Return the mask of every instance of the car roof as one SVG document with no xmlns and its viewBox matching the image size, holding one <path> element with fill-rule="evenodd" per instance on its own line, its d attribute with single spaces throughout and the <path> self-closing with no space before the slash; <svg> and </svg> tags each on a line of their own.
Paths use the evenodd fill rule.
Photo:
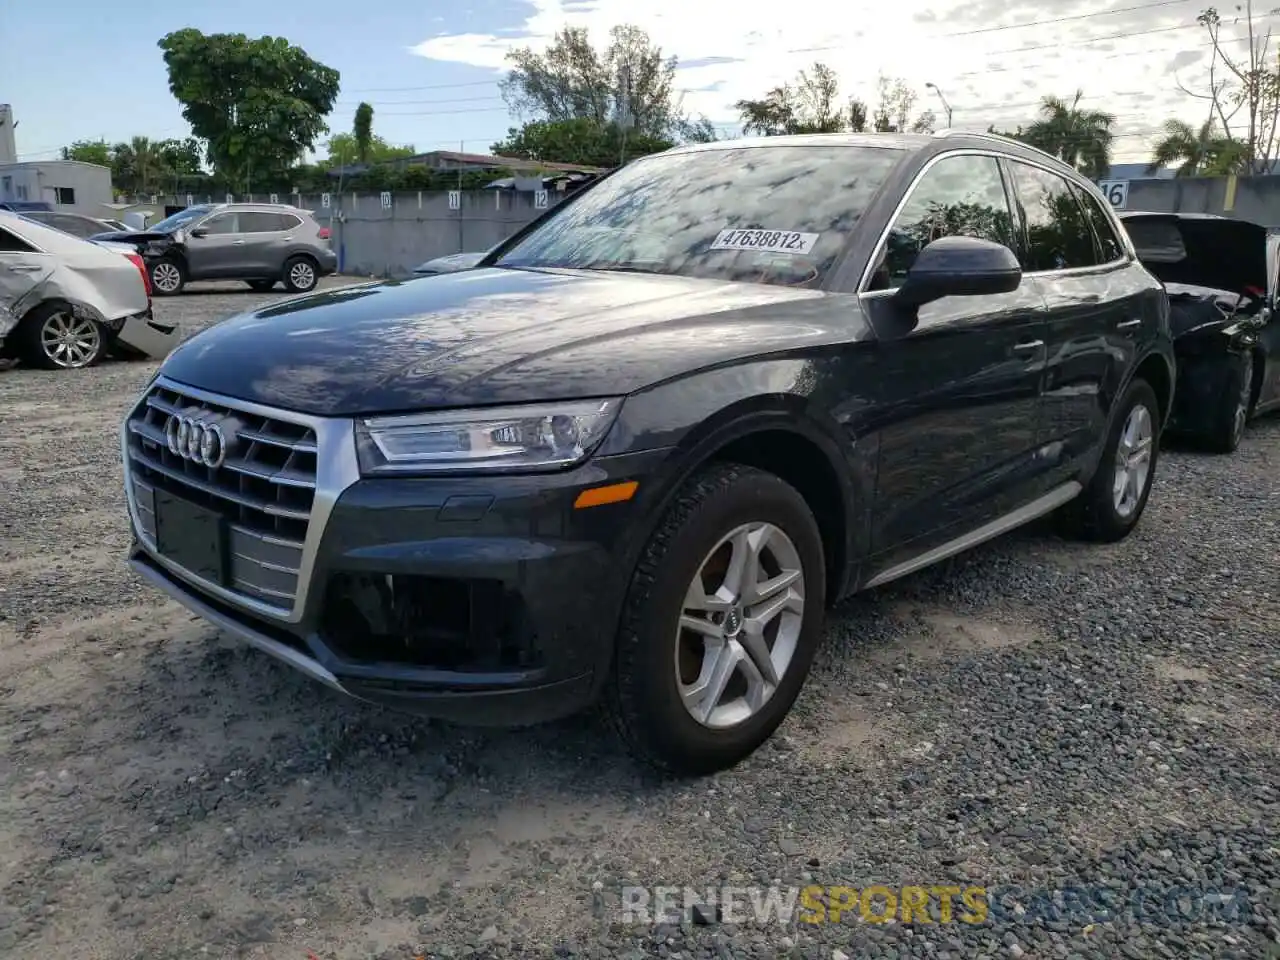
<svg viewBox="0 0 1280 960">
<path fill-rule="evenodd" d="M 738 139 L 676 146 L 660 155 L 743 149 L 787 147 L 855 147 L 892 149 L 914 154 L 935 154 L 958 149 L 975 149 L 992 151 L 1017 159 L 1024 159 L 1046 166 L 1080 183 L 1089 183 L 1087 179 L 1072 167 L 1053 155 L 1020 141 L 997 134 L 947 129 L 933 133 L 833 133 L 743 137 Z"/>
<path fill-rule="evenodd" d="M 229 203 L 196 204 L 192 207 L 206 207 L 211 210 L 224 211 L 279 212 L 287 212 L 299 214 L 311 214 L 310 210 L 288 204 L 263 202 L 237 202 Z"/>
</svg>

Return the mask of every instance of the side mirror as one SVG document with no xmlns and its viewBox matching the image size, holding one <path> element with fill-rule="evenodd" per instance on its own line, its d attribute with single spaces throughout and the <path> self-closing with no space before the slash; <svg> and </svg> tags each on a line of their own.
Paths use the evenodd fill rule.
<svg viewBox="0 0 1280 960">
<path fill-rule="evenodd" d="M 193 238 L 201 238 L 207 236 L 208 232 L 207 228 L 201 227 L 195 227 L 189 231 L 189 236 Z"/>
<path fill-rule="evenodd" d="M 893 297 L 894 303 L 912 313 L 921 306 L 948 296 L 972 296 L 991 295 L 1014 292 L 1021 282 L 1021 268 L 1013 251 L 1004 245 L 977 238 L 962 236 L 948 236 L 932 241 L 919 252 L 904 281 Z"/>
</svg>

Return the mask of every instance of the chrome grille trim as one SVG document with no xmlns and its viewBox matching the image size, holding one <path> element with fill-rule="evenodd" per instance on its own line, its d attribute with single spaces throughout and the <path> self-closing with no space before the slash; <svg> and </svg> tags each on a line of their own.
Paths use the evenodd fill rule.
<svg viewBox="0 0 1280 960">
<path fill-rule="evenodd" d="M 333 505 L 344 490 L 358 479 L 352 420 L 314 417 L 223 396 L 157 377 L 128 411 L 120 431 L 128 510 L 141 546 L 154 561 L 175 576 L 223 602 L 284 623 L 300 621 L 307 602 L 313 566 Z M 153 497 L 157 483 L 176 493 L 206 497 L 229 520 L 229 586 L 213 583 L 187 571 L 157 552 Z M 266 421 L 235 431 L 248 448 L 242 457 L 232 458 L 215 471 L 168 462 L 168 447 L 147 451 L 143 443 L 165 444 L 163 419 L 158 427 L 146 411 L 169 417 L 194 405 Z M 287 459 L 279 467 L 254 458 L 255 443 L 276 449 Z M 283 504 L 245 486 L 268 483 L 277 497 L 292 496 L 296 502 Z M 184 406 L 171 402 L 162 394 L 178 395 Z M 306 470 L 310 456 L 314 456 L 314 475 Z M 236 485 L 228 486 L 225 477 L 237 477 Z M 148 480 L 147 469 L 159 476 Z M 310 510 L 302 508 L 309 495 Z"/>
</svg>

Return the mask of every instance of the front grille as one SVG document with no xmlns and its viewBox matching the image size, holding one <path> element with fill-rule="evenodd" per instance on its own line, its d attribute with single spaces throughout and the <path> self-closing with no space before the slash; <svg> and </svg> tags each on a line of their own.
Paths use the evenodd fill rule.
<svg viewBox="0 0 1280 960">
<path fill-rule="evenodd" d="M 311 427 L 285 419 L 247 412 L 229 403 L 216 403 L 186 395 L 168 383 L 153 386 L 127 421 L 128 474 L 140 535 L 147 547 L 165 556 L 157 543 L 156 496 L 160 491 L 211 510 L 226 521 L 225 582 L 218 584 L 236 594 L 288 613 L 299 590 L 299 572 L 316 490 L 317 436 Z M 171 451 L 166 433 L 171 419 L 182 416 L 221 421 L 227 440 L 227 457 L 220 466 L 211 468 Z"/>
</svg>

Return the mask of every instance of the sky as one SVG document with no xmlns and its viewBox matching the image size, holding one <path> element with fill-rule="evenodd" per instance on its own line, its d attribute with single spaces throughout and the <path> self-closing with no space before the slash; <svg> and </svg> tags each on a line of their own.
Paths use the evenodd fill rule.
<svg viewBox="0 0 1280 960">
<path fill-rule="evenodd" d="M 741 132 L 733 102 L 761 95 L 817 60 L 836 68 L 844 94 L 872 102 L 878 75 L 901 77 L 920 92 L 918 110 L 933 109 L 944 126 L 945 112 L 929 82 L 939 87 L 952 109 L 952 125 L 961 129 L 1012 128 L 1033 120 L 1040 97 L 1084 94 L 1081 105 L 1116 114 L 1116 161 L 1145 161 L 1161 122 L 1175 116 L 1199 126 L 1208 116 L 1208 103 L 1179 88 L 1202 94 L 1208 87 L 1209 38 L 1194 19 L 1210 0 L 895 0 L 807 0 L 793 8 L 728 0 L 483 0 L 445 5 L 413 0 L 382 0 L 374 5 L 311 0 L 303 6 L 254 0 L 190 0 L 183 4 L 123 4 L 104 11 L 89 0 L 54 0 L 0 4 L 0 101 L 14 105 L 19 159 L 55 159 L 61 146 L 79 139 L 188 136 L 189 130 L 169 89 L 157 40 L 178 28 L 283 36 L 341 73 L 341 94 L 328 124 L 333 132 L 347 131 L 360 100 L 373 104 L 375 134 L 422 151 L 447 148 L 485 153 L 517 120 L 509 115 L 498 89 L 507 50 L 525 45 L 539 49 L 563 25 L 585 26 L 600 47 L 614 24 L 633 23 L 682 64 L 676 79 L 687 112 L 708 116 L 724 134 Z M 1228 53 L 1247 54 L 1242 26 L 1228 22 L 1222 27 Z M 1280 25 L 1280 16 L 1254 16 L 1265 27 Z"/>
</svg>

